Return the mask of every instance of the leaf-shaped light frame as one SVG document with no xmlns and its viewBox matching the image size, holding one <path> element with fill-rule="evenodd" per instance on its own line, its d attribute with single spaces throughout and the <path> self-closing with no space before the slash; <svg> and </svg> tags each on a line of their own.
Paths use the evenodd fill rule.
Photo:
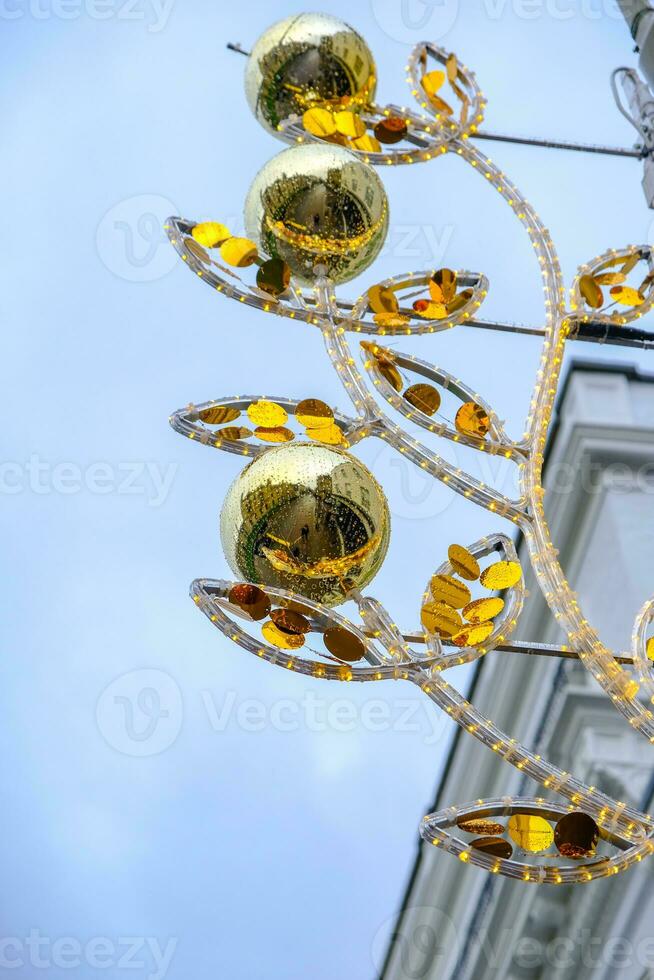
<svg viewBox="0 0 654 980">
<path fill-rule="evenodd" d="M 561 371 L 565 342 L 585 315 L 574 308 L 565 310 L 565 289 L 553 241 L 533 208 L 511 181 L 468 140 L 481 120 L 485 103 L 472 73 L 457 63 L 457 83 L 464 89 L 471 106 L 466 126 L 433 110 L 419 84 L 431 61 L 446 65 L 451 53 L 430 43 L 421 43 L 412 51 L 407 68 L 411 88 L 432 123 L 391 105 L 380 111 L 406 114 L 411 136 L 429 143 L 403 153 L 401 147 L 380 155 L 353 150 L 368 163 L 386 165 L 430 160 L 448 152 L 455 153 L 488 182 L 525 228 L 540 267 L 545 303 L 545 339 L 524 437 L 518 444 L 507 441 L 511 459 L 518 465 L 521 499 L 512 502 L 449 464 L 391 421 L 365 382 L 347 340 L 347 333 L 389 334 L 434 332 L 466 321 L 487 288 L 481 276 L 476 283 L 477 292 L 468 306 L 446 321 L 404 323 L 398 328 L 382 328 L 367 316 L 368 302 L 365 295 L 352 304 L 337 298 L 332 282 L 318 279 L 311 297 L 292 283 L 288 293 L 275 300 L 241 281 L 236 274 L 186 245 L 193 223 L 178 218 L 170 219 L 168 231 L 173 244 L 190 268 L 220 293 L 264 310 L 319 325 L 329 356 L 354 407 L 357 438 L 376 435 L 457 492 L 481 506 L 514 522 L 522 532 L 533 570 L 546 600 L 585 667 L 592 673 L 633 728 L 654 743 L 654 712 L 637 698 L 641 685 L 623 668 L 586 619 L 560 565 L 545 518 L 542 473 L 545 445 Z M 433 639 L 424 657 L 412 651 L 382 605 L 370 597 L 355 596 L 364 625 L 361 636 L 375 636 L 375 648 L 385 648 L 379 668 L 354 668 L 347 677 L 342 670 L 336 679 L 381 679 L 387 676 L 413 681 L 461 727 L 546 789 L 565 797 L 574 809 L 590 814 L 623 845 L 633 842 L 614 862 L 602 863 L 602 871 L 577 866 L 572 877 L 560 880 L 587 881 L 606 873 L 616 874 L 654 851 L 654 824 L 649 816 L 595 790 L 505 735 L 444 680 L 441 672 L 460 658 L 443 654 L 440 641 Z M 257 643 L 230 620 L 223 609 L 210 610 L 217 603 L 215 590 L 228 585 L 200 580 L 192 586 L 194 598 L 219 628 L 253 653 L 294 670 L 294 657 Z M 651 608 L 635 626 L 636 665 L 647 682 L 642 623 L 651 619 Z M 457 809 L 428 817 L 422 831 L 441 834 Z M 469 860 L 487 869 L 514 877 L 514 861 L 488 866 L 488 856 L 480 853 Z M 430 273 L 412 273 L 384 281 L 390 286 L 425 283 Z M 436 380 L 447 377 L 441 369 L 407 357 L 405 362 Z M 297 121 L 291 120 L 281 134 L 286 140 L 320 139 L 297 130 Z M 529 805 L 553 808 L 554 804 L 505 798 L 500 806 Z M 528 867 L 519 868 L 521 880 L 551 881 L 548 875 L 532 878 Z M 496 445 L 507 439 L 493 412 Z M 653 306 L 649 296 L 633 316 L 641 315 Z M 452 836 L 447 849 L 463 858 Z M 582 269 L 592 269 L 612 251 Z M 483 808 L 500 804 L 495 801 L 480 802 Z M 471 657 L 480 656 L 482 649 L 468 651 Z M 628 323 L 632 312 L 620 315 Z"/>
<path fill-rule="evenodd" d="M 421 823 L 420 832 L 424 840 L 445 850 L 463 862 L 472 864 L 490 872 L 532 883 L 566 884 L 583 883 L 617 874 L 642 860 L 651 852 L 646 826 L 638 823 L 629 831 L 618 832 L 608 823 L 599 823 L 600 839 L 617 847 L 617 854 L 608 858 L 590 858 L 586 860 L 572 860 L 564 864 L 540 864 L 489 855 L 471 845 L 471 841 L 462 839 L 454 831 L 460 821 L 505 818 L 518 814 L 536 815 L 553 822 L 576 810 L 575 805 L 563 806 L 540 798 L 516 797 L 509 801 L 505 798 L 492 798 L 461 806 L 452 806 L 426 816 Z"/>
<path fill-rule="evenodd" d="M 448 666 L 457 666 L 474 661 L 507 641 L 514 632 L 523 607 L 526 594 L 524 580 L 522 576 L 517 584 L 506 590 L 504 598 L 505 605 L 498 617 L 494 618 L 494 627 L 492 633 L 481 643 L 473 646 L 457 649 L 443 656 L 443 665 Z M 494 534 L 483 538 L 467 546 L 467 550 L 477 559 L 499 554 L 500 560 L 518 563 L 519 561 L 514 542 L 504 534 Z M 454 575 L 457 571 L 450 561 L 446 560 L 435 570 L 434 575 Z M 431 600 L 431 576 L 423 594 L 423 605 Z M 427 630 L 423 625 L 423 631 L 426 636 Z"/>
</svg>

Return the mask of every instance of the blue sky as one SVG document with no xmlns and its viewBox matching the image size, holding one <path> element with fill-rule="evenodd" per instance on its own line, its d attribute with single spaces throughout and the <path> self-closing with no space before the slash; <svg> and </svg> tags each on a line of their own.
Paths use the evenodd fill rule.
<svg viewBox="0 0 654 980">
<path fill-rule="evenodd" d="M 228 39 L 249 45 L 270 22 L 301 8 L 175 0 L 163 6 L 87 0 L 3 0 L 0 102 L 4 134 L 5 223 L 2 303 L 5 325 L 2 501 L 6 666 L 0 694 L 5 747 L 0 925 L 2 968 L 14 960 L 13 977 L 77 977 L 120 976 L 131 956 L 133 977 L 325 980 L 374 977 L 415 851 L 418 823 L 430 802 L 453 729 L 411 690 L 397 685 L 322 685 L 261 664 L 221 638 L 186 597 L 192 578 L 226 574 L 218 533 L 218 510 L 242 462 L 181 439 L 167 426 L 168 413 L 184 404 L 247 391 L 323 399 L 344 409 L 347 405 L 324 359 L 318 333 L 223 300 L 189 276 L 165 241 L 158 221 L 171 212 L 226 221 L 237 231 L 248 186 L 259 167 L 282 147 L 251 118 L 242 90 L 244 59 L 225 50 Z M 580 12 L 562 0 L 421 3 L 377 0 L 356 5 L 326 0 L 321 9 L 352 21 L 371 45 L 379 65 L 379 101 L 410 102 L 402 71 L 411 44 L 428 37 L 453 50 L 475 71 L 488 98 L 487 129 L 631 146 L 635 134 L 613 106 L 607 79 L 613 66 L 634 63 L 629 35 L 611 0 L 586 0 Z M 531 249 L 484 183 L 451 158 L 383 173 L 392 208 L 388 244 L 373 270 L 343 291 L 352 296 L 386 274 L 441 264 L 485 272 L 492 285 L 483 314 L 539 325 L 541 293 Z M 637 161 L 485 144 L 535 205 L 551 230 L 569 283 L 577 265 L 611 246 L 652 241 L 652 215 L 644 204 Z M 392 548 L 372 590 L 406 627 L 415 626 L 422 587 L 452 540 L 469 541 L 503 525 L 403 466 L 375 442 L 356 450 L 386 488 L 393 517 Z M 458 330 L 394 345 L 438 363 L 483 393 L 520 435 L 540 350 L 536 340 Z M 575 356 L 639 363 L 637 354 L 577 345 Z M 479 460 L 459 456 L 479 474 Z"/>
</svg>

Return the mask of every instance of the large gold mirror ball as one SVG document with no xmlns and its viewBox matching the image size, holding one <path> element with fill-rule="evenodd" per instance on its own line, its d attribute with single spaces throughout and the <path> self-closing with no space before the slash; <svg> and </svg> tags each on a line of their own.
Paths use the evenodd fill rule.
<svg viewBox="0 0 654 980">
<path fill-rule="evenodd" d="M 372 579 L 383 563 L 390 537 L 390 515 L 385 495 L 373 476 L 361 462 L 343 450 L 311 443 L 295 443 L 269 450 L 246 466 L 228 490 L 220 518 L 222 546 L 232 571 L 241 580 L 285 589 L 327 605 L 341 603 L 348 590 L 365 586 Z"/>
<path fill-rule="evenodd" d="M 245 202 L 245 224 L 247 233 L 268 256 L 285 259 L 297 280 L 309 284 L 315 281 L 317 268 L 337 283 L 348 281 L 366 269 L 376 258 L 386 238 L 389 212 L 386 191 L 375 170 L 348 150 L 335 145 L 312 143 L 287 149 L 268 161 L 254 179 Z"/>
<path fill-rule="evenodd" d="M 252 111 L 265 128 L 275 132 L 280 122 L 293 113 L 301 115 L 310 105 L 327 103 L 340 107 L 355 109 L 372 101 L 376 86 L 376 70 L 373 57 L 364 39 L 346 23 L 329 15 L 317 13 L 306 13 L 289 17 L 273 25 L 257 40 L 248 59 L 245 78 L 246 95 Z"/>
</svg>

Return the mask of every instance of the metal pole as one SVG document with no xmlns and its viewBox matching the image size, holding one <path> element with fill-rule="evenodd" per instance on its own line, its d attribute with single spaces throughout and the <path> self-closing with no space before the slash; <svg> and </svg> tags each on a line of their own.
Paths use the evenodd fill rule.
<svg viewBox="0 0 654 980">
<path fill-rule="evenodd" d="M 470 136 L 474 139 L 490 140 L 525 145 L 574 151 L 639 159 L 643 157 L 644 151 L 639 148 L 630 148 L 612 147 L 600 145 L 586 144 L 532 137 L 522 137 L 491 133 L 484 131 L 478 131 Z"/>
</svg>

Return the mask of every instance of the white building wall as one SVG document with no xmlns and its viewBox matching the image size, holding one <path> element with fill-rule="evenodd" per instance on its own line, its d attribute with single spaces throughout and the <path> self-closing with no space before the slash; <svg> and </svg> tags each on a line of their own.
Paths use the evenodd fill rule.
<svg viewBox="0 0 654 980">
<path fill-rule="evenodd" d="M 574 887 L 534 886 L 487 874 L 423 843 L 385 970 L 383 980 L 514 980 L 586 978 L 654 979 L 654 861 L 647 862 L 617 878 Z M 572 369 L 560 400 L 557 425 L 551 437 L 546 472 L 548 517 L 561 562 L 587 616 L 605 642 L 619 650 L 628 650 L 633 619 L 641 605 L 654 591 L 654 381 L 617 369 L 604 369 L 599 365 L 578 365 Z M 471 700 L 509 734 L 526 742 L 550 760 L 617 797 L 647 809 L 653 793 L 654 749 L 632 731 L 583 667 L 578 663 L 494 652 L 480 662 Z M 469 737 L 458 736 L 434 808 L 490 796 L 514 794 L 544 795 L 541 789 Z M 563 639 L 530 574 L 526 577 L 531 592 L 519 628 L 519 638 L 553 644 Z"/>
</svg>

